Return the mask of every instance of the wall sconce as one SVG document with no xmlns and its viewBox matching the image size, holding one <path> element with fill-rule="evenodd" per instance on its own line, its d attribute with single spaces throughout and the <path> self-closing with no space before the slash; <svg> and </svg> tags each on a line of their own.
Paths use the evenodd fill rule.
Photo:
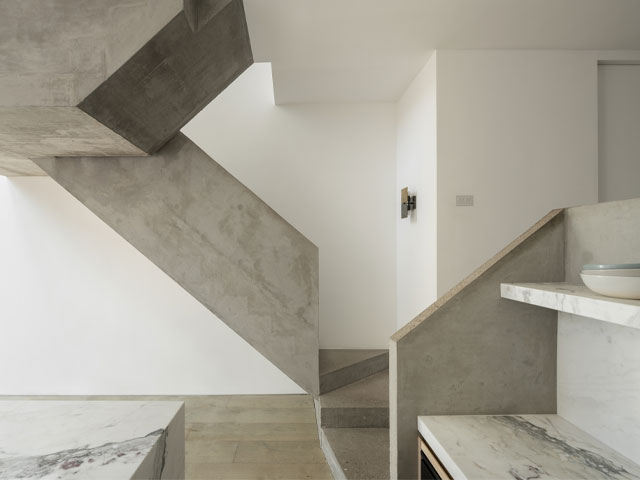
<svg viewBox="0 0 640 480">
<path fill-rule="evenodd" d="M 417 208 L 417 202 L 416 195 L 409 195 L 408 188 L 406 187 L 401 190 L 401 218 L 406 218 L 409 216 L 409 212 Z"/>
</svg>

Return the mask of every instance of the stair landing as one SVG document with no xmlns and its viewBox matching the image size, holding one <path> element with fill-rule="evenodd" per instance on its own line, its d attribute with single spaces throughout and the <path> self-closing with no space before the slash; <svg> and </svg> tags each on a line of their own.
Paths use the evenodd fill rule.
<svg viewBox="0 0 640 480">
<path fill-rule="evenodd" d="M 336 480 L 376 480 L 389 478 L 389 428 L 323 428 L 321 438 L 321 443 L 331 470 Z"/>
</svg>

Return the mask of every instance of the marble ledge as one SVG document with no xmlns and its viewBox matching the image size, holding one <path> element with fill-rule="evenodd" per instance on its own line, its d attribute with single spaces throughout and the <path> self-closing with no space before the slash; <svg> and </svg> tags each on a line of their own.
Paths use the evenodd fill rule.
<svg viewBox="0 0 640 480">
<path fill-rule="evenodd" d="M 418 417 L 418 430 L 450 475 L 457 480 L 508 480 L 536 479 L 555 480 L 577 479 L 602 480 L 625 480 L 640 479 L 640 466 L 587 434 L 559 416 L 550 414 L 546 415 L 516 415 L 426 416 Z"/>
<path fill-rule="evenodd" d="M 502 283 L 501 288 L 501 296 L 504 298 L 581 316 L 593 318 L 602 321 L 629 327 L 640 329 L 640 300 L 631 300 L 608 297 L 594 293 L 585 286 L 576 285 L 565 283 L 526 283 L 508 284 Z"/>
<path fill-rule="evenodd" d="M 0 479 L 96 479 L 183 479 L 185 455 L 184 428 L 184 406 L 182 402 L 100 401 L 19 401 L 7 400 L 0 403 Z"/>
</svg>

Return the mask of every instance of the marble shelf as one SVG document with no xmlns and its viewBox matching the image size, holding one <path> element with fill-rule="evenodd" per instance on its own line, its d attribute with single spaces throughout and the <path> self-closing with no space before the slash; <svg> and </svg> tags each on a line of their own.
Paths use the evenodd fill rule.
<svg viewBox="0 0 640 480">
<path fill-rule="evenodd" d="M 563 312 L 596 319 L 602 321 L 634 328 L 640 329 L 640 300 L 618 299 L 597 294 L 591 291 L 587 287 L 565 283 L 502 283 L 501 288 L 501 296 L 504 298 L 556 310 Z"/>
<path fill-rule="evenodd" d="M 640 479 L 640 466 L 592 437 L 558 415 L 496 415 L 424 416 L 418 417 L 418 430 L 450 475 L 456 480 L 477 480 L 484 479 L 501 480 L 528 479 L 563 480 L 569 479 L 610 480 Z"/>
<path fill-rule="evenodd" d="M 26 401 L 2 400 L 0 404 L 0 480 L 20 478 L 30 480 L 43 479 L 107 479 L 111 480 L 184 478 L 184 407 L 182 402 L 98 401 Z"/>
</svg>

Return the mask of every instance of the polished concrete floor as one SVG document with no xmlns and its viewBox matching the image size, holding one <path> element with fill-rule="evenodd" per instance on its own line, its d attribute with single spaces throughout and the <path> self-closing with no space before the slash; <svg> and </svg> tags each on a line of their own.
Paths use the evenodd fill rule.
<svg viewBox="0 0 640 480">
<path fill-rule="evenodd" d="M 0 399 L 36 399 L 165 400 L 181 400 L 185 402 L 186 476 L 186 480 L 219 479 L 250 480 L 257 479 L 292 480 L 333 478 L 320 447 L 312 397 L 305 395 L 232 395 L 228 396 L 122 396 L 24 397 L 0 397 Z"/>
</svg>

